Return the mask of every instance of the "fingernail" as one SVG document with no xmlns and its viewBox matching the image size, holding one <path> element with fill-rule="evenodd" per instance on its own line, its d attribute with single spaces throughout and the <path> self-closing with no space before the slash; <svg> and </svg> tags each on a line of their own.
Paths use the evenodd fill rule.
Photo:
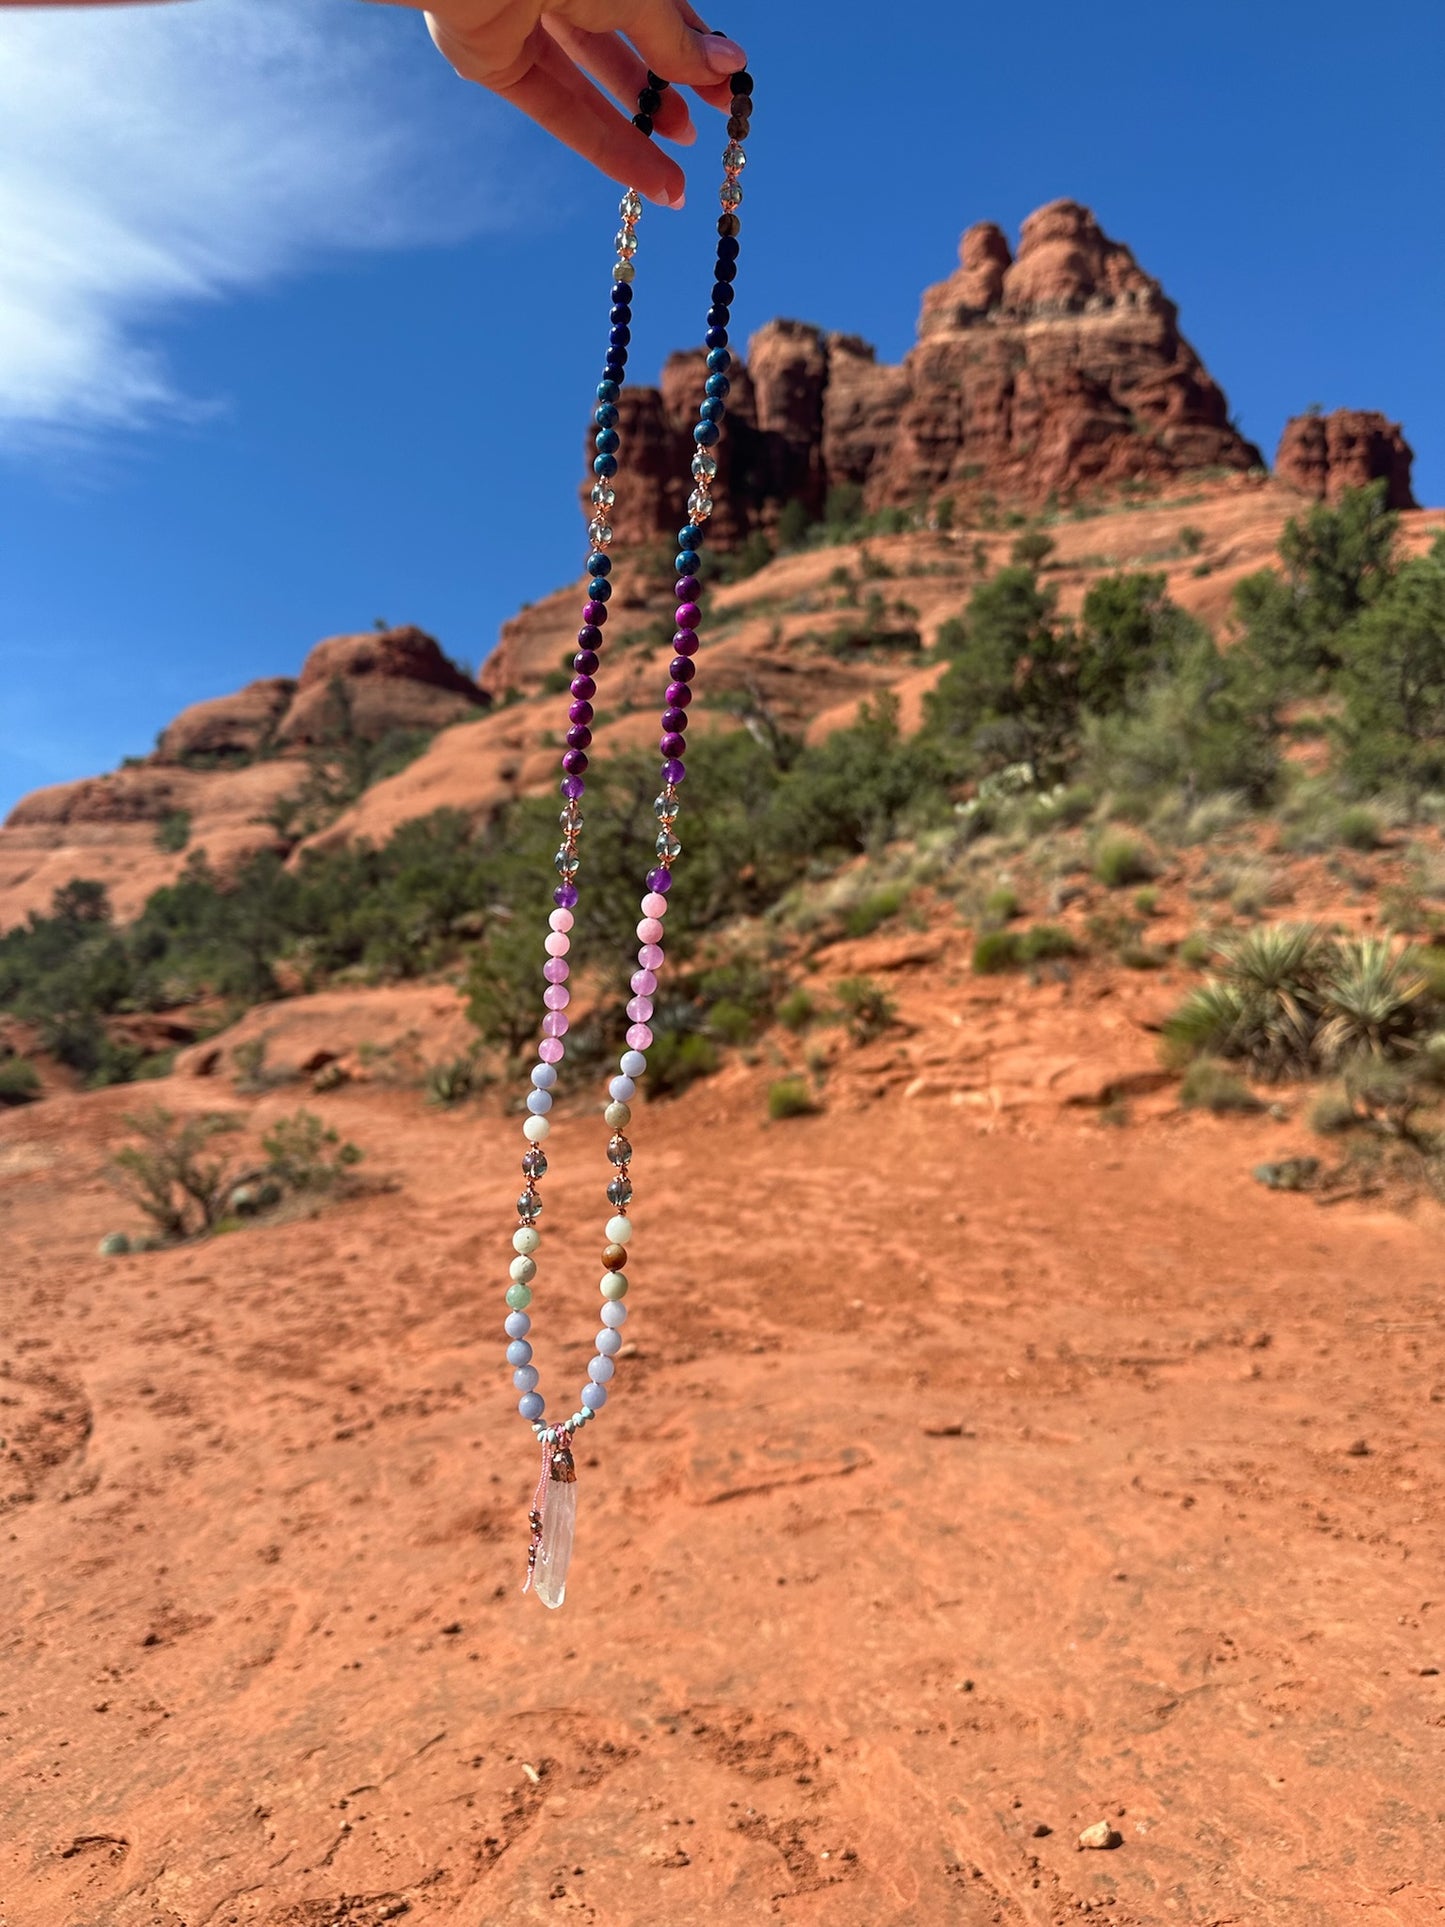
<svg viewBox="0 0 1445 1927">
<path fill-rule="evenodd" d="M 709 34 L 704 41 L 704 52 L 708 65 L 718 74 L 729 75 L 746 67 L 746 54 L 738 44 L 723 36 Z"/>
<path fill-rule="evenodd" d="M 648 198 L 656 204 L 675 211 L 683 207 L 685 200 L 685 190 L 681 188 L 649 192 Z"/>
</svg>

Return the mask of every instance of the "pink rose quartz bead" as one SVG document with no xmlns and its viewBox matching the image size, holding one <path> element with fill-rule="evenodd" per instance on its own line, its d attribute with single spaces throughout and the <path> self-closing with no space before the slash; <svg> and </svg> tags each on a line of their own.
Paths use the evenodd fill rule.
<svg viewBox="0 0 1445 1927">
<path fill-rule="evenodd" d="M 549 1010 L 543 1021 L 542 1027 L 545 1038 L 559 1039 L 566 1033 L 569 1027 L 568 1019 L 561 1011 Z"/>
<path fill-rule="evenodd" d="M 545 1063 L 556 1064 L 564 1058 L 566 1048 L 559 1037 L 548 1034 L 542 1040 L 538 1048 L 539 1059 Z"/>
<path fill-rule="evenodd" d="M 661 921 L 655 918 L 644 918 L 636 925 L 636 934 L 642 943 L 660 943 L 664 933 L 664 927 Z"/>
<path fill-rule="evenodd" d="M 545 981 L 551 984 L 559 984 L 565 982 L 569 976 L 569 965 L 563 959 L 552 959 L 544 966 L 543 975 Z"/>
<path fill-rule="evenodd" d="M 642 1051 L 650 1047 L 653 1041 L 653 1032 L 646 1024 L 637 1023 L 630 1026 L 625 1034 L 627 1044 L 632 1049 Z"/>
<path fill-rule="evenodd" d="M 634 1022 L 645 1022 L 653 1016 L 654 1006 L 652 998 L 645 996 L 639 996 L 631 999 L 626 1006 L 626 1015 Z"/>
<path fill-rule="evenodd" d="M 639 995 L 649 995 L 657 989 L 657 978 L 652 970 L 640 969 L 633 974 L 630 981 L 632 990 Z"/>
<path fill-rule="evenodd" d="M 648 892 L 641 901 L 641 908 L 644 915 L 651 918 L 661 918 L 665 915 L 668 905 L 668 898 L 657 892 Z"/>
<path fill-rule="evenodd" d="M 662 947 L 653 941 L 641 945 L 638 952 L 639 965 L 645 970 L 656 971 L 662 967 L 665 959 Z"/>
<path fill-rule="evenodd" d="M 552 957 L 561 957 L 568 954 L 570 947 L 570 937 L 562 932 L 555 931 L 550 933 L 545 940 L 544 947 L 547 954 Z"/>
<path fill-rule="evenodd" d="M 564 985 L 552 984 L 545 990 L 543 999 L 544 1005 L 549 1011 L 559 1011 L 565 1009 L 570 1002 L 570 992 Z"/>
<path fill-rule="evenodd" d="M 568 909 L 559 907 L 552 910 L 549 916 L 549 926 L 555 932 L 568 932 L 573 926 L 573 913 Z"/>
</svg>

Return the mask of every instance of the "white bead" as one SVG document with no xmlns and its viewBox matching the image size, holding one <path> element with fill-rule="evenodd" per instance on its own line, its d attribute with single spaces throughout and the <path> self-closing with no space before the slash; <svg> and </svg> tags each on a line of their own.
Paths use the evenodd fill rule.
<svg viewBox="0 0 1445 1927">
<path fill-rule="evenodd" d="M 509 1276 L 514 1283 L 529 1284 L 536 1275 L 537 1267 L 532 1257 L 524 1254 L 519 1254 L 509 1265 Z"/>
<path fill-rule="evenodd" d="M 523 1257 L 528 1257 L 537 1250 L 540 1244 L 540 1234 L 534 1227 L 521 1225 L 513 1235 L 512 1241 L 514 1250 Z"/>
<path fill-rule="evenodd" d="M 606 1226 L 606 1236 L 609 1242 L 625 1245 L 631 1240 L 633 1228 L 630 1218 L 624 1215 L 618 1215 L 610 1219 Z"/>
<path fill-rule="evenodd" d="M 546 1117 L 539 1115 L 531 1115 L 523 1122 L 523 1134 L 531 1143 L 539 1143 L 550 1134 L 550 1122 Z"/>
</svg>

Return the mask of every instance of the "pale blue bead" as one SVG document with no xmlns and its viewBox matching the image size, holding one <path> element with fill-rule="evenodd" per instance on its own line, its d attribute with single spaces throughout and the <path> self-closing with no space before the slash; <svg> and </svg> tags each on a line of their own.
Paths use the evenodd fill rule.
<svg viewBox="0 0 1445 1927">
<path fill-rule="evenodd" d="M 629 1076 L 617 1076 L 612 1079 L 609 1085 L 609 1092 L 614 1101 L 629 1102 L 636 1094 L 636 1084 Z"/>
<path fill-rule="evenodd" d="M 607 1397 L 607 1386 L 593 1381 L 583 1388 L 581 1395 L 581 1403 L 591 1411 L 596 1411 L 606 1404 Z"/>
<path fill-rule="evenodd" d="M 545 1399 L 534 1391 L 529 1391 L 519 1402 L 518 1409 L 521 1416 L 528 1421 L 534 1421 L 541 1418 L 545 1410 Z"/>
<path fill-rule="evenodd" d="M 521 1310 L 510 1312 L 504 1323 L 504 1329 L 509 1339 L 520 1339 L 525 1338 L 530 1329 L 531 1321 L 529 1314 Z"/>
<path fill-rule="evenodd" d="M 622 1343 L 621 1333 L 615 1329 L 605 1327 L 596 1335 L 595 1348 L 598 1353 L 611 1357 L 619 1351 Z"/>
<path fill-rule="evenodd" d="M 526 1103 L 528 1111 L 535 1115 L 543 1115 L 551 1110 L 553 1102 L 551 1094 L 547 1090 L 535 1089 L 528 1094 Z"/>
<path fill-rule="evenodd" d="M 623 1053 L 619 1061 L 620 1070 L 626 1077 L 635 1079 L 645 1073 L 647 1060 L 644 1054 L 638 1051 L 630 1050 Z"/>
<path fill-rule="evenodd" d="M 616 1368 L 613 1358 L 597 1355 L 588 1363 L 588 1377 L 595 1383 L 605 1383 L 611 1380 L 614 1375 Z"/>
<path fill-rule="evenodd" d="M 533 1355 L 533 1348 L 525 1338 L 518 1338 L 508 1345 L 506 1351 L 507 1364 L 516 1367 L 529 1365 Z"/>
<path fill-rule="evenodd" d="M 535 1390 L 540 1378 L 539 1368 L 531 1365 L 522 1365 L 513 1372 L 513 1386 L 520 1391 L 529 1392 Z"/>
<path fill-rule="evenodd" d="M 557 1071 L 554 1065 L 547 1063 L 539 1063 L 531 1070 L 531 1083 L 539 1089 L 548 1090 L 554 1087 L 557 1081 Z"/>
<path fill-rule="evenodd" d="M 619 1301 L 609 1301 L 602 1304 L 601 1317 L 604 1325 L 614 1328 L 619 1328 L 626 1322 L 628 1311 L 626 1304 Z"/>
</svg>

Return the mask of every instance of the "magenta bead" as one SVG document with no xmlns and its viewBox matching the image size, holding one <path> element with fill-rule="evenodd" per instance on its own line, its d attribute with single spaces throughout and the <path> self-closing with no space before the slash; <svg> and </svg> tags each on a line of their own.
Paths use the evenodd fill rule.
<svg viewBox="0 0 1445 1927">
<path fill-rule="evenodd" d="M 592 730 L 583 724 L 575 724 L 568 728 L 565 739 L 569 748 L 575 750 L 585 750 L 592 743 Z"/>
<path fill-rule="evenodd" d="M 603 603 L 590 601 L 584 605 L 583 612 L 584 622 L 590 627 L 600 629 L 607 619 L 607 606 Z"/>
<path fill-rule="evenodd" d="M 665 896 L 655 892 L 649 892 L 643 898 L 640 906 L 643 914 L 648 917 L 659 918 L 665 916 L 667 908 L 667 900 Z"/>
<path fill-rule="evenodd" d="M 550 984 L 560 984 L 566 982 L 570 974 L 567 962 L 562 957 L 553 957 L 545 964 L 543 971 L 544 980 Z"/>
<path fill-rule="evenodd" d="M 667 708 L 661 714 L 660 721 L 662 729 L 671 734 L 682 735 L 686 729 L 688 720 L 685 709 Z"/>
<path fill-rule="evenodd" d="M 570 722 L 575 725 L 586 725 L 593 721 L 595 713 L 592 703 L 584 698 L 572 702 L 568 712 Z M 687 698 L 690 700 L 690 691 Z"/>
<path fill-rule="evenodd" d="M 686 748 L 685 738 L 680 734 L 668 731 L 659 738 L 659 751 L 665 759 L 674 760 L 682 757 Z"/>
<path fill-rule="evenodd" d="M 649 1048 L 653 1041 L 653 1031 L 645 1024 L 637 1023 L 630 1026 L 625 1034 L 626 1041 L 629 1047 L 640 1051 Z"/>
<path fill-rule="evenodd" d="M 580 775 L 587 769 L 589 760 L 584 751 L 578 748 L 569 748 L 564 754 L 561 760 L 561 767 L 570 775 Z"/>
<path fill-rule="evenodd" d="M 579 674 L 573 677 L 570 687 L 572 696 L 580 701 L 590 699 L 596 692 L 596 684 L 594 678 L 587 674 Z"/>
<path fill-rule="evenodd" d="M 672 682 L 666 688 L 664 700 L 670 709 L 685 709 L 692 701 L 692 691 L 686 682 Z"/>
<path fill-rule="evenodd" d="M 554 1065 L 562 1060 L 565 1054 L 565 1046 L 559 1038 L 548 1033 L 538 1045 L 538 1056 L 541 1061 Z"/>
<path fill-rule="evenodd" d="M 687 683 L 694 679 L 696 672 L 696 664 L 686 655 L 674 656 L 670 663 L 668 673 L 673 683 Z"/>
<path fill-rule="evenodd" d="M 651 968 L 642 968 L 634 973 L 630 981 L 632 990 L 639 995 L 649 995 L 656 990 L 658 979 Z"/>
<path fill-rule="evenodd" d="M 543 1004 L 549 1011 L 557 1012 L 565 1009 L 570 1002 L 570 992 L 564 984 L 553 983 L 548 985 L 543 996 Z"/>
<path fill-rule="evenodd" d="M 654 1010 L 653 998 L 646 996 L 637 996 L 628 1001 L 625 1012 L 632 1022 L 644 1022 L 652 1017 Z"/>
<path fill-rule="evenodd" d="M 544 1036 L 554 1039 L 560 1039 L 567 1031 L 569 1027 L 568 1019 L 561 1011 L 550 1010 L 544 1018 L 542 1026 Z"/>
<path fill-rule="evenodd" d="M 699 625 L 701 618 L 701 608 L 694 602 L 688 601 L 678 605 L 675 611 L 675 627 L 679 630 L 686 631 L 695 630 Z"/>
<path fill-rule="evenodd" d="M 645 943 L 640 946 L 638 953 L 639 964 L 644 970 L 655 971 L 661 968 L 664 962 L 664 951 L 658 943 Z"/>
</svg>

